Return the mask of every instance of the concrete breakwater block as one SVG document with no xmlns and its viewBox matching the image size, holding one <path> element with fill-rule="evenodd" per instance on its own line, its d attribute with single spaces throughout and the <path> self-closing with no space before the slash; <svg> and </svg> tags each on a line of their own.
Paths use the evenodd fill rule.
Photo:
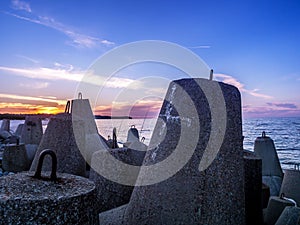
<svg viewBox="0 0 300 225">
<path fill-rule="evenodd" d="M 77 99 L 73 99 L 71 103 L 71 107 L 72 121 L 74 122 L 73 127 L 76 140 L 80 140 L 81 143 L 78 143 L 80 150 L 84 157 L 86 161 L 90 166 L 93 153 L 99 150 L 108 148 L 107 144 L 104 138 L 99 135 L 94 115 L 93 113 L 88 99 L 82 99 L 82 95 L 80 92 Z M 84 135 L 84 140 L 81 140 L 81 135 Z M 84 123 L 77 123 L 75 122 L 80 121 Z"/>
<path fill-rule="evenodd" d="M 20 137 L 21 136 L 24 125 L 25 124 L 19 124 L 15 132 L 15 135 Z"/>
<path fill-rule="evenodd" d="M 57 173 L 58 179 L 57 181 L 50 181 L 45 178 L 49 178 L 49 173 L 43 173 L 42 175 L 43 179 L 33 178 L 34 172 L 24 172 L 0 178 L 0 213 L 1 217 L 0 224 L 72 224 L 82 225 L 83 224 L 94 225 L 99 223 L 98 215 L 95 210 L 94 201 L 96 192 L 94 183 L 85 178 L 68 174 Z"/>
<path fill-rule="evenodd" d="M 30 171 L 33 171 L 37 167 L 38 157 L 41 152 L 45 149 L 51 149 L 56 153 L 58 162 L 57 167 L 57 171 L 63 173 L 67 173 L 81 176 L 85 176 L 86 168 L 86 164 L 84 159 L 80 152 L 76 142 L 73 130 L 72 115 L 67 113 L 61 113 L 63 114 L 58 114 L 51 117 L 42 139 L 40 144 L 38 148 L 31 166 Z M 43 166 L 43 171 L 51 171 L 51 161 L 49 157 L 46 157 Z M 84 139 L 83 133 L 80 139 L 79 137 L 79 131 L 77 132 L 78 136 L 78 142 Z M 78 127 L 83 126 L 83 122 L 78 121 L 76 122 Z"/>
<path fill-rule="evenodd" d="M 275 225 L 300 225 L 300 209 L 299 207 L 287 206 L 283 211 L 277 221 Z"/>
<path fill-rule="evenodd" d="M 102 176 L 97 171 L 104 170 L 119 170 L 116 167 L 112 168 L 105 167 L 105 162 L 102 160 L 105 159 L 107 154 L 110 154 L 117 159 L 125 163 L 137 166 L 141 166 L 146 152 L 144 151 L 137 151 L 132 149 L 126 148 L 117 148 L 115 149 L 110 149 L 103 151 L 98 151 L 93 154 L 90 174 L 89 179 L 95 183 L 97 192 L 97 203 L 98 212 L 106 211 L 125 204 L 129 202 L 134 186 L 124 185 L 112 181 Z M 119 175 L 121 177 L 127 176 L 134 180 L 133 182 L 134 184 L 138 174 L 134 174 L 130 173 L 130 171 L 122 170 Z M 104 168 L 99 168 L 101 163 L 103 163 Z"/>
<path fill-rule="evenodd" d="M 122 212 L 123 224 L 229 224 L 245 224 L 244 177 L 242 138 L 241 102 L 239 90 L 230 85 L 204 79 L 184 79 L 171 82 L 163 104 L 142 166 L 128 206 Z"/>
<path fill-rule="evenodd" d="M 281 195 L 283 193 L 285 197 L 293 199 L 297 204 L 297 206 L 300 206 L 300 170 L 295 170 L 287 169 L 289 170 L 285 170 L 285 174 L 283 180 L 280 192 Z"/>
<path fill-rule="evenodd" d="M 42 121 L 40 117 L 35 115 L 30 115 L 32 116 L 26 116 L 24 124 L 22 127 L 21 138 L 20 142 L 27 144 L 35 144 L 39 145 L 43 135 Z"/>
<path fill-rule="evenodd" d="M 260 158 L 253 152 L 248 151 L 244 151 L 244 160 L 245 182 L 245 188 L 244 186 L 245 194 L 245 206 L 246 220 L 246 224 L 252 225 L 255 224 L 259 225 L 263 224 L 262 203 L 262 162 Z"/>
<path fill-rule="evenodd" d="M 268 206 L 265 213 L 264 218 L 264 223 L 267 225 L 274 225 L 278 219 L 285 208 L 287 206 L 294 206 L 294 203 L 288 200 L 275 196 L 271 196 L 269 200 Z"/>
<path fill-rule="evenodd" d="M 4 140 L 5 140 L 9 139 L 12 135 L 10 132 L 6 131 L 0 131 L 0 138 Z"/>
<path fill-rule="evenodd" d="M 282 182 L 283 174 L 282 170 L 276 149 L 273 141 L 270 137 L 266 136 L 265 132 L 263 132 L 261 137 L 257 137 L 254 144 L 254 151 L 262 160 L 262 169 L 263 183 L 267 184 L 270 188 L 270 192 L 271 196 L 278 196 Z"/>
<path fill-rule="evenodd" d="M 282 183 L 282 179 L 283 181 L 282 177 L 276 176 L 262 176 L 262 180 L 264 184 L 265 183 L 269 187 L 270 191 L 270 196 L 279 196 L 280 190 Z"/>
<path fill-rule="evenodd" d="M 128 205 L 126 204 L 121 206 L 104 212 L 99 214 L 99 219 L 100 225 L 120 225 L 125 223 L 123 223 L 125 211 Z"/>
<path fill-rule="evenodd" d="M 33 144 L 26 144 L 25 146 L 28 160 L 30 161 L 30 165 L 31 164 L 35 156 L 38 146 L 39 145 Z"/>
<path fill-rule="evenodd" d="M 14 172 L 19 172 L 29 170 L 31 161 L 28 159 L 26 149 L 24 144 L 17 145 L 15 144 L 6 144 L 4 148 L 2 163 L 2 167 L 5 171 Z"/>
<path fill-rule="evenodd" d="M 127 138 L 127 142 L 132 142 L 139 141 L 139 135 L 138 130 L 134 127 L 136 126 L 132 126 L 128 131 Z"/>
<path fill-rule="evenodd" d="M 9 133 L 10 129 L 10 120 L 8 119 L 3 119 L 1 124 L 0 131 L 8 131 Z"/>
</svg>

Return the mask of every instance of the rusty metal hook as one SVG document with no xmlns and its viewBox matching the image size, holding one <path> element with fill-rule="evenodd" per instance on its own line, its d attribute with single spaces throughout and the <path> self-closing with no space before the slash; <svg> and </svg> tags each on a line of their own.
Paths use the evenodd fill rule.
<svg viewBox="0 0 300 225">
<path fill-rule="evenodd" d="M 50 180 L 54 181 L 57 180 L 57 174 L 56 176 L 57 166 L 57 159 L 56 155 L 54 151 L 49 149 L 45 149 L 40 153 L 38 161 L 38 165 L 35 173 L 33 177 L 38 179 L 42 179 L 41 174 L 42 167 L 44 159 L 46 155 L 50 155 L 52 159 L 52 168 L 50 178 Z"/>
</svg>

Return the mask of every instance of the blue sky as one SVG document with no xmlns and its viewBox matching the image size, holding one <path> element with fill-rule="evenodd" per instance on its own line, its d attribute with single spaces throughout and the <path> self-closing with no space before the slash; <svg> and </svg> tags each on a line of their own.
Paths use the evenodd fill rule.
<svg viewBox="0 0 300 225">
<path fill-rule="evenodd" d="M 172 42 L 187 48 L 202 58 L 214 71 L 216 79 L 238 86 L 242 94 L 244 117 L 276 116 L 300 116 L 300 97 L 299 93 L 300 81 L 300 1 L 276 1 L 200 1 L 71 1 L 35 0 L 31 1 L 11 0 L 2 0 L 0 4 L 0 25 L 1 29 L 0 42 L 0 82 L 0 113 L 11 112 L 56 112 L 63 109 L 66 100 L 74 97 L 78 84 L 82 76 L 98 57 L 115 48 L 127 43 L 144 40 L 159 40 Z M 113 80 L 120 85 L 109 87 L 105 93 L 108 97 L 111 90 L 117 92 L 140 76 L 161 76 L 172 79 L 173 75 L 181 72 L 168 66 L 148 63 L 139 65 L 134 65 L 119 72 L 120 80 Z M 136 107 L 140 110 L 140 115 L 145 115 L 151 104 L 154 111 L 159 108 L 156 99 L 138 101 Z M 95 111 L 104 114 L 110 110 L 111 102 L 104 99 Z"/>
</svg>

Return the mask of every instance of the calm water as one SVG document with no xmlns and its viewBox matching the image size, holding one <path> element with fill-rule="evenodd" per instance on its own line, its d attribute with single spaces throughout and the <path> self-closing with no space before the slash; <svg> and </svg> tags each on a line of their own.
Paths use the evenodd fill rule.
<svg viewBox="0 0 300 225">
<path fill-rule="evenodd" d="M 244 149 L 253 151 L 254 143 L 256 137 L 261 136 L 262 131 L 265 131 L 267 135 L 271 137 L 274 141 L 282 167 L 285 169 L 292 168 L 295 163 L 300 163 L 300 118 L 261 118 L 257 119 L 244 119 L 243 124 L 243 135 L 245 136 L 244 143 Z M 149 143 L 156 121 L 155 119 L 123 119 L 125 120 L 119 119 L 115 120 L 96 120 L 96 121 L 100 134 L 107 139 L 108 135 L 112 136 L 112 128 L 116 126 L 117 130 L 118 142 L 126 142 L 128 129 L 134 124 L 140 133 L 140 137 L 145 137 L 145 144 L 149 144 Z M 18 124 L 25 121 L 11 121 L 11 130 L 15 130 Z M 43 121 L 43 128 L 45 129 L 47 125 L 47 121 Z"/>
</svg>

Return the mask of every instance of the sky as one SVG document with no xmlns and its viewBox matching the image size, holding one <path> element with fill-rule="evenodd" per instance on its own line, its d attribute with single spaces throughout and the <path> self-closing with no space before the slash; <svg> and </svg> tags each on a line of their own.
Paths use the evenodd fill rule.
<svg viewBox="0 0 300 225">
<path fill-rule="evenodd" d="M 129 43 L 147 40 L 155 40 L 173 43 L 186 49 L 201 58 L 209 68 L 214 69 L 214 79 L 236 86 L 241 91 L 243 117 L 279 117 L 300 116 L 300 62 L 300 1 L 294 0 L 210 1 L 113 1 L 89 0 L 81 1 L 51 0 L 1 0 L 0 5 L 0 59 L 0 113 L 55 113 L 64 111 L 67 100 L 77 98 L 78 89 L 84 77 L 96 68 L 97 62 L 104 55 Z M 141 62 L 119 68 L 114 74 L 104 74 L 105 81 L 95 96 L 98 101 L 92 102 L 94 114 L 109 115 L 121 115 L 128 114 L 134 117 L 154 116 L 158 111 L 168 85 L 171 80 L 189 76 L 184 72 L 172 66 L 155 62 Z"/>
</svg>

